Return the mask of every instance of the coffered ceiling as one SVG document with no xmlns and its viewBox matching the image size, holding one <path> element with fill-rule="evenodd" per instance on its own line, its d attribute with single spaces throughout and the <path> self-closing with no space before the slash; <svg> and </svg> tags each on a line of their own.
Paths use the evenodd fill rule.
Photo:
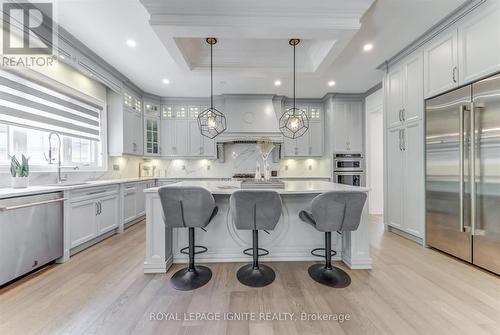
<svg viewBox="0 0 500 335">
<path fill-rule="evenodd" d="M 214 93 L 257 93 L 291 95 L 292 85 L 292 47 L 287 43 L 290 38 L 301 38 L 302 42 L 297 48 L 297 97 L 321 97 L 328 92 L 359 93 L 369 89 L 381 80 L 382 74 L 376 67 L 468 0 L 254 0 L 250 1 L 218 0 L 57 0 L 56 21 L 144 90 L 162 96 L 207 96 L 209 92 L 208 83 L 209 48 L 204 39 L 209 36 L 217 36 L 218 42 L 214 47 Z M 365 53 L 362 46 L 372 42 L 374 49 Z M 127 40 L 135 41 L 135 46 L 127 45 Z M 281 86 L 273 85 L 279 79 Z M 327 85 L 334 80 L 335 86 Z"/>
</svg>

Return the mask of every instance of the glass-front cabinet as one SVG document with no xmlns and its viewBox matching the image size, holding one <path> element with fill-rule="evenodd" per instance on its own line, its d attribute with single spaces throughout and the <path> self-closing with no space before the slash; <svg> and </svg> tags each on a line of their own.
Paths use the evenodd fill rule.
<svg viewBox="0 0 500 335">
<path fill-rule="evenodd" d="M 160 155 L 160 146 L 159 142 L 160 134 L 160 119 L 156 118 L 145 117 L 145 132 L 146 136 L 145 143 L 145 151 L 146 155 Z"/>
</svg>

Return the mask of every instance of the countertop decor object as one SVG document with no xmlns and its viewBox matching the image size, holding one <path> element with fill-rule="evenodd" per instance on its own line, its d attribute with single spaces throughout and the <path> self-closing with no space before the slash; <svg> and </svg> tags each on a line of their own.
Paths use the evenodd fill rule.
<svg viewBox="0 0 500 335">
<path fill-rule="evenodd" d="M 288 138 L 295 139 L 304 135 L 307 131 L 309 127 L 309 120 L 306 112 L 296 107 L 296 46 L 300 43 L 300 39 L 293 38 L 295 39 L 290 39 L 289 43 L 293 48 L 293 107 L 285 111 L 280 118 L 279 123 L 280 130 L 283 135 Z"/>
<path fill-rule="evenodd" d="M 210 108 L 203 111 L 198 115 L 198 126 L 200 131 L 202 135 L 211 139 L 215 138 L 226 130 L 226 119 L 225 115 L 214 107 L 213 90 L 213 45 L 217 43 L 217 39 L 213 37 L 210 37 L 205 40 L 210 46 Z"/>
<path fill-rule="evenodd" d="M 264 180 L 267 181 L 270 179 L 270 167 L 268 162 L 268 158 L 274 147 L 272 140 L 268 138 L 262 138 L 257 141 L 257 148 L 259 151 L 262 157 L 264 169 L 263 174 L 264 172 Z"/>
<path fill-rule="evenodd" d="M 29 158 L 26 158 L 23 153 L 21 162 L 17 159 L 15 155 L 10 157 L 11 159 L 11 165 L 10 169 L 11 175 L 11 188 L 27 188 L 29 181 Z"/>
</svg>

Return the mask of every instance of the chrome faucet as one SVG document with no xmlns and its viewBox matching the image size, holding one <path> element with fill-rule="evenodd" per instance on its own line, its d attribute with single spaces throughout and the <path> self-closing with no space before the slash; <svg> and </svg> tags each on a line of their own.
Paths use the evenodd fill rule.
<svg viewBox="0 0 500 335">
<path fill-rule="evenodd" d="M 58 142 L 58 154 L 57 171 L 58 175 L 57 179 L 57 183 L 60 184 L 64 181 L 66 180 L 61 177 L 61 139 L 59 134 L 55 132 L 51 132 L 49 135 L 49 151 L 48 160 L 49 164 L 52 164 L 53 160 L 52 155 L 52 143 L 51 139 L 54 134 L 57 138 Z"/>
</svg>

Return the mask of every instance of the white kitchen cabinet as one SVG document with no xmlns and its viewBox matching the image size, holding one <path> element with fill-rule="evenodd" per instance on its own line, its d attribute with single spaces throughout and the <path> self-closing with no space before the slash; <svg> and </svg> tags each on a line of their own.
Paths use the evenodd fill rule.
<svg viewBox="0 0 500 335">
<path fill-rule="evenodd" d="M 388 225 L 395 228 L 417 237 L 423 238 L 425 224 L 423 215 L 424 197 L 424 171 L 423 130 L 423 121 L 417 121 L 398 128 L 391 128 L 387 130 L 387 181 L 386 179 L 387 209 L 386 220 Z"/>
<path fill-rule="evenodd" d="M 438 36 L 427 45 L 424 50 L 424 91 L 425 99 L 439 94 L 458 86 L 459 75 L 458 62 L 458 36 L 456 27 L 453 26 Z"/>
<path fill-rule="evenodd" d="M 500 71 L 500 3 L 497 1 L 486 1 L 474 11 L 463 18 L 458 25 L 458 49 L 459 71 L 459 77 L 461 85 L 471 82 L 494 73 Z"/>
<path fill-rule="evenodd" d="M 333 102 L 333 115 L 330 128 L 333 132 L 333 153 L 363 152 L 363 130 L 362 132 L 363 117 L 362 102 L 358 100 L 337 100 Z"/>
<path fill-rule="evenodd" d="M 422 139 L 424 135 L 422 123 L 417 122 L 408 125 L 404 130 L 403 136 L 404 174 L 403 178 L 404 182 L 403 217 L 403 230 L 415 236 L 422 238 L 424 234 L 425 219 L 423 213 L 422 208 L 424 208 L 424 183 L 422 182 L 425 178 L 424 173 L 424 147 Z"/>
<path fill-rule="evenodd" d="M 302 136 L 295 139 L 292 139 L 284 137 L 283 149 L 283 156 L 288 157 L 298 157 L 302 158 L 311 157 L 319 157 L 323 156 L 324 150 L 324 116 L 321 106 L 314 105 L 308 106 L 302 105 L 298 105 L 298 108 L 305 112 L 309 120 L 309 129 Z M 287 109 L 291 108 L 291 105 L 284 108 Z"/>
<path fill-rule="evenodd" d="M 119 221 L 119 200 L 117 195 L 111 195 L 109 196 L 103 197 L 98 200 L 98 204 L 99 210 L 97 217 L 97 222 L 98 234 L 102 234 L 107 232 L 113 229 L 118 227 Z"/>
<path fill-rule="evenodd" d="M 386 92 L 386 107 L 387 123 L 389 127 L 397 126 L 401 124 L 401 113 L 403 106 L 403 70 L 402 66 L 394 66 L 390 70 L 386 76 L 385 88 Z"/>
<path fill-rule="evenodd" d="M 162 156 L 171 157 L 184 157 L 188 156 L 188 123 L 186 119 L 178 119 L 174 118 L 172 119 L 162 120 L 161 125 L 162 130 L 161 136 L 161 140 Z"/>
<path fill-rule="evenodd" d="M 402 128 L 392 128 L 387 131 L 387 148 L 386 152 L 387 158 L 387 178 L 386 182 L 387 210 L 386 216 L 388 225 L 401 229 L 402 227 L 402 217 L 403 203 L 402 199 L 403 187 L 403 164 L 402 141 Z"/>
<path fill-rule="evenodd" d="M 96 217 L 98 212 L 97 203 L 93 200 L 86 200 L 84 201 L 76 202 L 71 204 L 70 227 L 70 238 L 71 242 L 70 244 L 71 248 L 75 247 L 97 236 L 97 226 Z"/>
<path fill-rule="evenodd" d="M 74 248 L 99 236 L 119 226 L 119 199 L 118 186 L 112 186 L 110 187 L 98 187 L 82 189 L 71 191 L 70 210 L 69 216 L 70 243 L 70 247 Z"/>
<path fill-rule="evenodd" d="M 123 200 L 123 222 L 126 223 L 131 221 L 136 218 L 136 200 L 137 194 L 136 183 L 126 184 L 123 187 L 123 196 L 122 194 Z"/>
<path fill-rule="evenodd" d="M 387 126 L 390 127 L 400 126 L 408 122 L 412 122 L 423 118 L 424 101 L 423 92 L 423 59 L 422 52 L 419 51 L 414 53 L 390 69 L 387 75 L 385 84 L 386 96 Z"/>
<path fill-rule="evenodd" d="M 135 207 L 136 211 L 136 217 L 141 217 L 145 215 L 145 195 L 144 190 L 155 186 L 155 182 L 156 181 L 153 180 L 149 181 L 138 182 L 136 185 L 137 192 L 136 195 L 136 203 Z"/>
<path fill-rule="evenodd" d="M 143 156 L 144 152 L 144 142 L 143 127 L 144 129 L 142 110 L 142 100 L 138 97 L 125 92 L 121 94 L 108 90 L 107 95 L 108 132 L 108 138 L 109 156 L 115 156 L 130 155 Z"/>
<path fill-rule="evenodd" d="M 153 117 L 144 117 L 144 130 L 145 136 L 144 140 L 145 145 L 144 150 L 145 156 L 158 156 L 161 154 L 160 143 L 160 119 Z"/>
</svg>

